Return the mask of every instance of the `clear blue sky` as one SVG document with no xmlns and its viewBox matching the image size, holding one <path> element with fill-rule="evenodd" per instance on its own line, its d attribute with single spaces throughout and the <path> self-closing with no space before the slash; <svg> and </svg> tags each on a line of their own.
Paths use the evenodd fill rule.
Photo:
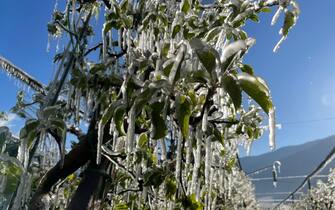
<svg viewBox="0 0 335 210">
<path fill-rule="evenodd" d="M 274 54 L 271 50 L 280 38 L 278 33 L 282 18 L 277 26 L 271 28 L 270 23 L 273 13 L 262 15 L 260 24 L 250 23 L 246 29 L 249 35 L 257 39 L 256 45 L 250 50 L 245 62 L 254 66 L 256 73 L 267 81 L 270 87 L 277 112 L 277 122 L 283 124 L 283 128 L 277 132 L 277 141 L 278 147 L 301 143 L 335 134 L 335 120 L 321 120 L 335 116 L 335 14 L 333 10 L 335 6 L 335 0 L 312 1 L 300 0 L 300 5 L 302 12 L 297 24 L 281 47 L 278 53 Z M 46 25 L 50 18 L 54 5 L 54 1 L 24 1 L 0 0 L 0 54 L 9 59 L 18 66 L 24 69 L 36 78 L 46 84 L 51 78 L 53 66 L 52 59 L 55 52 L 56 43 L 52 41 L 50 53 L 46 53 L 47 39 Z M 4 73 L 0 73 L 0 111 L 7 111 L 14 105 L 17 89 L 14 80 L 10 80 Z M 268 153 L 267 132 L 263 138 L 254 144 L 252 154 Z M 317 122 L 289 124 L 293 122 L 316 120 L 322 119 Z M 13 129 L 17 131 L 20 122 L 13 122 Z"/>
</svg>

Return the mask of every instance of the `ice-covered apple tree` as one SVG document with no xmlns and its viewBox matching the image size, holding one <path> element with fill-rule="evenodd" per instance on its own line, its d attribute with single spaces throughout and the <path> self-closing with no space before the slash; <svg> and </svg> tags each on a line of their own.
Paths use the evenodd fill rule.
<svg viewBox="0 0 335 210">
<path fill-rule="evenodd" d="M 306 194 L 302 196 L 300 201 L 299 201 L 293 205 L 293 209 L 324 209 L 331 210 L 335 209 L 335 169 L 331 169 L 329 174 L 328 176 L 328 180 L 325 182 L 318 180 L 316 186 L 310 189 Z"/>
<path fill-rule="evenodd" d="M 243 27 L 249 20 L 257 22 L 259 13 L 277 9 L 273 19 L 274 24 L 281 13 L 285 14 L 281 33 L 282 37 L 275 49 L 276 51 L 296 21 L 300 10 L 294 0 L 266 0 L 262 1 L 236 0 L 219 0 L 205 4 L 198 0 L 132 0 L 115 1 L 68 0 L 63 11 L 56 9 L 48 26 L 50 39 L 62 39 L 61 43 L 67 42 L 61 52 L 55 56 L 55 64 L 58 68 L 51 83 L 45 87 L 4 59 L 0 59 L 3 68 L 33 88 L 37 93 L 28 101 L 22 94 L 13 110 L 27 120 L 20 133 L 23 174 L 31 174 L 30 168 L 34 155 L 45 139 L 55 139 L 60 153 L 60 161 L 43 176 L 28 203 L 14 198 L 23 195 L 18 190 L 30 178 L 22 179 L 12 197 L 13 203 L 21 208 L 38 209 L 48 208 L 48 203 L 61 197 L 52 195 L 57 187 L 67 188 L 68 177 L 81 168 L 80 178 L 72 178 L 80 181 L 77 188 L 67 191 L 68 197 L 61 202 L 70 209 L 104 208 L 129 209 L 222 209 L 227 208 L 248 209 L 257 207 L 250 185 L 242 171 L 238 169 L 237 147 L 242 144 L 249 148 L 253 140 L 259 138 L 263 132 L 261 124 L 265 115 L 269 116 L 270 148 L 274 149 L 275 111 L 266 82 L 255 73 L 252 67 L 243 62 L 243 57 L 255 43 L 255 39 L 248 36 Z M 78 135 L 78 140 L 66 154 L 65 150 L 67 133 Z M 102 29 L 91 20 L 94 15 L 98 17 L 101 10 L 105 20 Z M 47 154 L 41 158 L 49 158 Z"/>
</svg>

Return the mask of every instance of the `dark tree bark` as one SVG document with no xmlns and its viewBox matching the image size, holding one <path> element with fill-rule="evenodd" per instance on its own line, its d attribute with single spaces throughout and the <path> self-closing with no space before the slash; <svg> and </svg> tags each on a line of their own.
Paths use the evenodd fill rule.
<svg viewBox="0 0 335 210">
<path fill-rule="evenodd" d="M 92 161 L 90 163 L 87 169 L 85 170 L 84 175 L 75 193 L 72 198 L 67 210 L 84 210 L 91 209 L 90 207 L 92 206 L 94 199 L 95 196 L 100 193 L 100 188 L 99 188 L 106 178 L 104 174 L 106 170 L 107 164 L 106 160 L 101 161 L 103 162 L 99 166 L 97 165 Z"/>
<path fill-rule="evenodd" d="M 56 184 L 59 180 L 63 180 L 69 175 L 76 171 L 77 169 L 86 164 L 90 157 L 90 147 L 88 141 L 82 141 L 77 145 L 66 155 L 64 159 L 64 164 L 61 168 L 61 162 L 58 162 L 56 166 L 49 170 L 43 177 L 37 189 L 30 202 L 29 209 L 32 210 L 38 210 L 43 208 L 42 198 L 51 190 L 52 186 Z"/>
<path fill-rule="evenodd" d="M 64 160 L 64 164 L 60 161 L 51 169 L 43 176 L 38 187 L 29 204 L 29 210 L 40 210 L 44 209 L 44 205 L 42 201 L 43 197 L 47 195 L 50 191 L 53 186 L 60 180 L 66 179 L 65 178 L 74 172 L 87 163 L 92 157 L 95 153 L 95 149 L 94 145 L 96 145 L 97 137 L 97 132 L 95 128 L 96 122 L 95 117 L 93 117 L 88 130 L 87 135 L 82 138 L 79 142 L 69 153 L 65 155 Z"/>
<path fill-rule="evenodd" d="M 80 209 L 81 210 L 88 209 L 90 200 L 94 194 L 99 189 L 100 183 L 104 181 L 106 176 L 104 174 L 107 168 L 107 162 L 102 159 L 102 163 L 99 165 L 95 165 L 96 156 L 97 136 L 97 131 L 96 126 L 98 109 L 92 118 L 87 134 L 81 138 L 79 142 L 64 158 L 64 163 L 63 168 L 60 161 L 43 176 L 38 187 L 29 204 L 29 210 L 44 210 L 42 199 L 50 192 L 52 187 L 59 181 L 64 179 L 84 165 L 88 163 L 88 168 L 84 171 L 84 176 L 79 185 L 68 207 L 68 210 Z M 109 135 L 109 123 L 105 126 L 103 142 L 104 144 L 106 142 L 113 137 Z"/>
</svg>

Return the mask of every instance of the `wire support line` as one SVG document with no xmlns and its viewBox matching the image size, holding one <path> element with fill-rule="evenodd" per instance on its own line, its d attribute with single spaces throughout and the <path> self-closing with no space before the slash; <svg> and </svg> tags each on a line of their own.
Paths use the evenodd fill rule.
<svg viewBox="0 0 335 210">
<path fill-rule="evenodd" d="M 296 189 L 291 193 L 283 200 L 273 208 L 276 209 L 293 195 L 297 192 L 301 190 L 310 179 L 312 177 L 319 173 L 320 171 L 334 159 L 335 155 L 335 147 L 334 147 L 321 163 L 315 168 L 315 170 L 310 173 Z"/>
<path fill-rule="evenodd" d="M 288 176 L 278 177 L 277 180 L 293 179 L 305 178 L 309 176 L 307 175 L 304 175 L 300 176 Z M 273 180 L 273 177 L 265 177 L 263 178 L 250 178 L 251 181 L 260 181 L 269 180 Z M 326 178 L 329 176 L 327 175 L 316 175 L 312 177 L 310 178 Z"/>
</svg>

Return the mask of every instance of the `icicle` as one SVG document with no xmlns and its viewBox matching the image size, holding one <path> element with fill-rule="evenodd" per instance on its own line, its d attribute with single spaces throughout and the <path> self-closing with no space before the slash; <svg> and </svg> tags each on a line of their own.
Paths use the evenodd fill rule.
<svg viewBox="0 0 335 210">
<path fill-rule="evenodd" d="M 211 137 L 205 137 L 205 186 L 207 190 L 209 190 L 210 182 L 210 174 L 211 166 L 212 144 Z M 207 191 L 207 193 L 205 199 L 205 204 L 207 207 L 210 199 L 210 192 Z M 206 210 L 206 207 L 205 208 Z"/>
<path fill-rule="evenodd" d="M 136 116 L 135 103 L 130 110 L 128 114 L 128 121 L 127 138 L 127 152 L 129 153 L 133 151 L 134 144 L 135 132 L 135 118 Z"/>
<path fill-rule="evenodd" d="M 122 31 L 120 28 L 118 31 L 118 45 L 121 49 L 122 47 L 122 34 L 123 36 Z"/>
<path fill-rule="evenodd" d="M 246 153 L 248 157 L 250 154 L 252 143 L 252 141 L 248 140 L 247 140 L 248 142 L 246 144 Z"/>
<path fill-rule="evenodd" d="M 46 52 L 50 52 L 50 46 L 51 38 L 51 34 L 48 34 L 48 39 L 47 43 Z"/>
<path fill-rule="evenodd" d="M 56 50 L 56 54 L 59 50 L 59 46 L 60 38 L 57 38 Z"/>
<path fill-rule="evenodd" d="M 164 137 L 163 139 L 160 139 L 161 147 L 161 160 L 164 162 L 167 158 L 167 156 L 166 145 Z"/>
<path fill-rule="evenodd" d="M 127 37 L 126 41 L 127 49 L 128 49 L 132 46 L 131 42 L 132 43 L 131 31 L 129 28 L 127 31 L 127 36 L 125 37 Z"/>
<path fill-rule="evenodd" d="M 269 145 L 271 150 L 274 150 L 276 148 L 275 141 L 275 127 L 276 129 L 275 120 L 275 109 L 273 108 L 272 107 L 269 111 Z"/>
<path fill-rule="evenodd" d="M 72 20 L 73 27 L 75 27 L 75 18 L 76 4 L 76 0 L 72 0 L 72 15 L 71 20 L 72 18 L 71 22 Z"/>
<path fill-rule="evenodd" d="M 178 131 L 179 134 L 177 140 L 177 150 L 176 165 L 175 178 L 177 182 L 179 182 L 181 178 L 180 176 L 181 174 L 181 168 L 182 156 L 181 152 L 182 154 L 182 148 L 183 136 L 181 130 Z"/>
<path fill-rule="evenodd" d="M 61 168 L 63 167 L 64 163 L 65 153 L 66 137 L 66 133 L 67 133 L 66 129 L 64 129 L 62 135 L 62 139 L 60 153 L 61 161 L 60 159 L 60 164 Z"/>
<path fill-rule="evenodd" d="M 125 29 L 123 30 L 122 39 L 122 49 L 126 49 L 127 45 L 126 47 L 127 41 L 127 29 Z"/>
<path fill-rule="evenodd" d="M 205 133 L 207 131 L 208 117 L 208 111 L 207 106 L 204 110 L 202 121 L 202 131 Z"/>
<path fill-rule="evenodd" d="M 207 206 L 208 210 L 211 210 L 212 202 L 212 192 L 213 180 L 214 172 L 214 168 L 211 168 L 210 171 L 210 180 L 208 190 L 209 188 L 208 193 L 208 202 Z"/>
<path fill-rule="evenodd" d="M 274 53 L 276 53 L 280 47 L 280 46 L 286 38 L 288 36 L 282 36 L 282 37 L 276 45 L 273 50 Z"/>
<path fill-rule="evenodd" d="M 143 50 L 144 48 L 144 33 L 145 33 L 143 30 L 139 36 L 139 39 L 138 44 L 139 48 Z"/>
<path fill-rule="evenodd" d="M 278 19 L 280 15 L 283 10 L 283 7 L 280 6 L 277 10 L 272 19 L 271 24 L 272 26 L 275 25 L 278 20 Z"/>
<path fill-rule="evenodd" d="M 184 58 L 186 49 L 186 46 L 183 44 L 182 44 L 180 49 L 176 57 L 175 62 L 172 67 L 171 72 L 170 70 L 169 80 L 170 84 L 174 84 L 175 77 L 177 73 L 177 71 L 180 66 L 180 64 Z"/>
<path fill-rule="evenodd" d="M 193 172 L 192 176 L 191 193 L 196 193 L 196 189 L 198 180 L 198 173 L 200 166 L 201 160 L 201 156 L 202 138 L 202 133 L 199 128 L 198 130 L 197 128 L 196 135 L 196 149 L 194 152 L 194 165 Z"/>
<path fill-rule="evenodd" d="M 107 43 L 106 36 L 104 32 L 104 29 L 102 29 L 102 61 L 105 62 L 106 62 L 107 54 Z"/>
<path fill-rule="evenodd" d="M 113 39 L 112 35 L 112 31 L 111 29 L 108 33 L 109 43 L 109 47 L 112 51 L 113 52 L 114 52 Z"/>
<path fill-rule="evenodd" d="M 66 108 L 68 111 L 71 107 L 72 108 L 73 101 L 72 99 L 72 95 L 74 91 L 74 88 L 71 84 L 68 89 L 68 93 L 67 100 Z"/>
<path fill-rule="evenodd" d="M 100 122 L 99 120 L 98 129 L 98 137 L 97 150 L 97 154 L 96 163 L 99 165 L 101 161 L 101 149 L 103 140 L 104 132 L 104 125 L 101 120 Z"/>
<path fill-rule="evenodd" d="M 81 94 L 81 90 L 79 89 L 77 89 L 76 92 L 74 104 L 76 113 L 75 114 L 75 119 L 76 123 L 78 123 L 79 125 L 80 121 L 80 106 Z"/>
<path fill-rule="evenodd" d="M 54 12 L 57 11 L 58 5 L 58 0 L 55 0 L 54 8 Z"/>
</svg>

